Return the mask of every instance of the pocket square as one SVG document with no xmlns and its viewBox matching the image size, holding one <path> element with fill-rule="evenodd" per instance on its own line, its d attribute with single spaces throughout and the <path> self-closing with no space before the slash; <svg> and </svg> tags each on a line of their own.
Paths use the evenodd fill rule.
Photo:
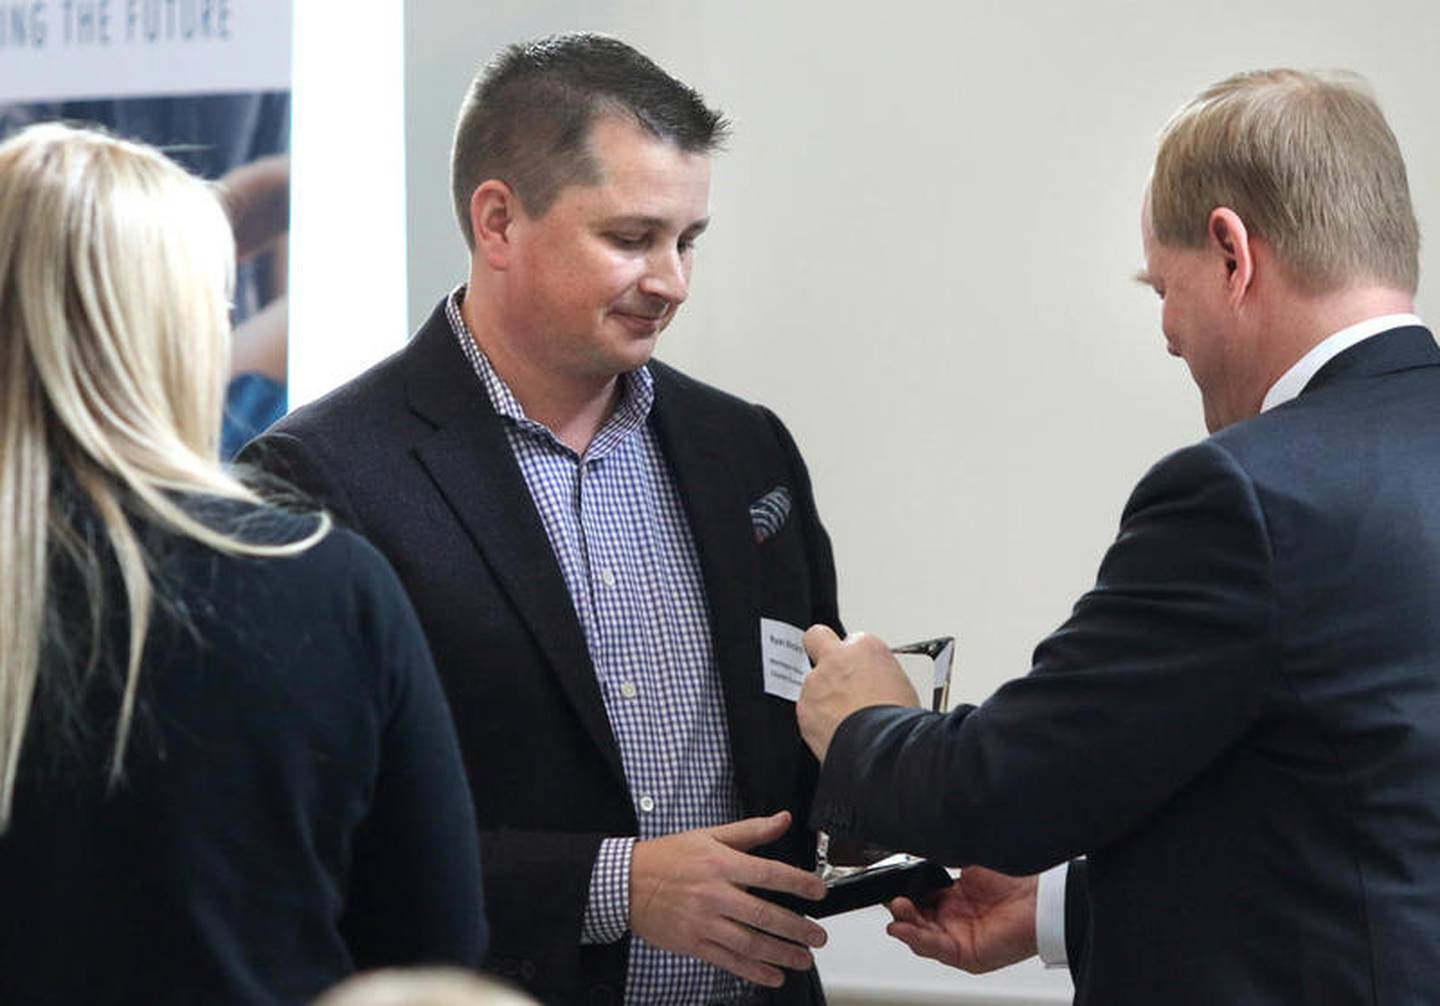
<svg viewBox="0 0 1440 1006">
<path fill-rule="evenodd" d="M 782 485 L 771 490 L 752 503 L 749 508 L 754 536 L 757 543 L 762 543 L 777 533 L 782 528 L 790 513 L 792 506 L 792 497 L 789 489 Z"/>
</svg>

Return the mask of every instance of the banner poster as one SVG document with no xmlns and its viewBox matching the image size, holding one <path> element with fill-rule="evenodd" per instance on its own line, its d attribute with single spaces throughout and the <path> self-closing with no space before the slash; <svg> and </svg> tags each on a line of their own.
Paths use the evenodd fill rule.
<svg viewBox="0 0 1440 1006">
<path fill-rule="evenodd" d="M 289 225 L 289 179 L 292 0 L 0 0 L 0 141 L 31 124 L 51 120 L 97 126 L 113 134 L 154 145 L 198 175 L 219 182 L 236 233 L 239 264 L 234 312 L 235 337 L 221 451 L 228 460 L 248 439 L 284 414 L 287 340 L 286 247 Z"/>
</svg>

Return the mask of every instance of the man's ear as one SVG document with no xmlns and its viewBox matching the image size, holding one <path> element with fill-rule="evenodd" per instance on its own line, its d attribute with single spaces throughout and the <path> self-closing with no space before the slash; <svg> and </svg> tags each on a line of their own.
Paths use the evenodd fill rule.
<svg viewBox="0 0 1440 1006">
<path fill-rule="evenodd" d="M 483 258 L 489 267 L 498 271 L 508 268 L 512 256 L 515 223 L 521 212 L 519 201 L 513 190 L 503 181 L 492 179 L 484 182 L 473 191 L 469 207 L 475 255 Z"/>
<path fill-rule="evenodd" d="M 1211 252 L 1220 259 L 1226 273 L 1227 300 L 1237 307 L 1249 289 L 1254 278 L 1255 262 L 1252 240 L 1244 223 L 1237 213 L 1226 207 L 1218 207 L 1211 212 L 1208 222 L 1208 245 Z"/>
</svg>

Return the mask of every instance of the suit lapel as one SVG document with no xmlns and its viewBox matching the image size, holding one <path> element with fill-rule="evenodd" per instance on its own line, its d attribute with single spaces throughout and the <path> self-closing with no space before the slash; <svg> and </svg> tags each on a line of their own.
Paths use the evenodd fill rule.
<svg viewBox="0 0 1440 1006">
<path fill-rule="evenodd" d="M 503 427 L 447 321 L 442 306 L 417 336 L 407 381 L 410 407 L 436 427 L 415 445 L 416 456 L 473 542 L 552 667 L 574 709 L 623 787 L 626 779 L 580 624 L 551 546 Z"/>
<path fill-rule="evenodd" d="M 667 368 L 653 362 L 650 367 L 655 377 L 655 399 L 651 419 L 683 503 L 700 562 L 710 615 L 712 646 L 726 704 L 736 784 L 748 814 L 763 789 L 767 753 L 762 749 L 763 730 L 746 728 L 757 723 L 763 692 L 759 647 L 759 571 L 746 497 L 736 473 L 727 461 L 728 432 L 710 425 L 689 405 L 683 388 Z"/>
</svg>

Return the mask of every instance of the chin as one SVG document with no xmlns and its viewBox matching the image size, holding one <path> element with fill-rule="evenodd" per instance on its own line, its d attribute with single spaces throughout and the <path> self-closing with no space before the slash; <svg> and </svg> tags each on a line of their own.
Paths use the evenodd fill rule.
<svg viewBox="0 0 1440 1006">
<path fill-rule="evenodd" d="M 594 361 L 597 376 L 613 377 L 636 370 L 645 365 L 652 359 L 655 347 L 654 340 L 649 340 L 643 345 L 629 345 L 620 350 L 608 353 Z"/>
<path fill-rule="evenodd" d="M 643 352 L 637 352 L 630 355 L 630 363 L 626 370 L 635 370 L 649 363 L 653 358 L 656 347 L 653 341 L 644 348 Z"/>
<path fill-rule="evenodd" d="M 622 341 L 614 343 L 610 346 L 614 357 L 621 359 L 626 359 L 634 361 L 632 366 L 639 366 L 648 361 L 654 353 L 658 345 L 660 334 L 660 330 L 643 336 L 630 335 Z"/>
</svg>

